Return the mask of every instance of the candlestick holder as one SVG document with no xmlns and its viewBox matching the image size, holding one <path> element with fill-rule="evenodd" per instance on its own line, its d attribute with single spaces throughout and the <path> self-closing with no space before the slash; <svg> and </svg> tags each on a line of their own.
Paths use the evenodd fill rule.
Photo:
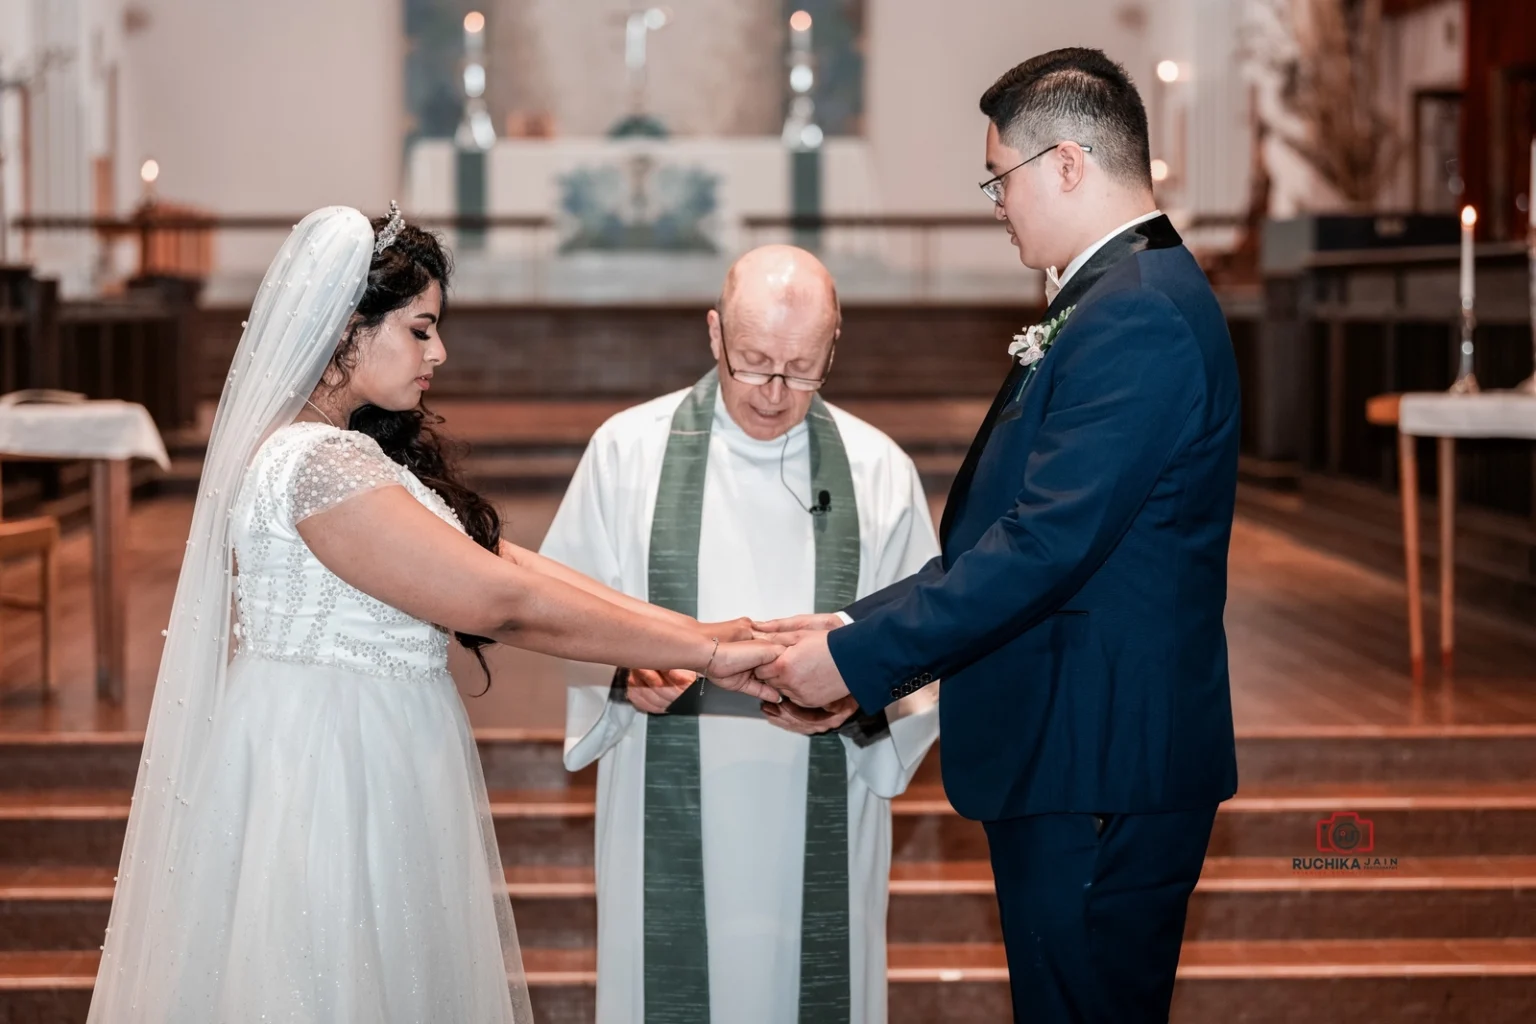
<svg viewBox="0 0 1536 1024">
<path fill-rule="evenodd" d="M 1475 314 L 1470 306 L 1464 304 L 1461 311 L 1461 331 L 1459 372 L 1448 393 L 1462 395 L 1479 393 L 1480 388 L 1473 370 L 1473 357 L 1474 353 L 1473 334 L 1475 326 Z"/>
</svg>

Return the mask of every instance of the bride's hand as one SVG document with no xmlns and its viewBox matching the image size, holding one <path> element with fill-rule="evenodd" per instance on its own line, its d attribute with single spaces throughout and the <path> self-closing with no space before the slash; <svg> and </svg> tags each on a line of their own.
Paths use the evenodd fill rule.
<svg viewBox="0 0 1536 1024">
<path fill-rule="evenodd" d="M 748 640 L 743 642 L 721 643 L 708 670 L 708 678 L 722 688 L 738 691 L 767 702 L 776 704 L 782 700 L 780 693 L 753 677 L 753 670 L 777 659 L 785 650 L 780 645 L 768 642 Z"/>
<path fill-rule="evenodd" d="M 700 628 L 704 636 L 711 639 L 718 637 L 723 642 L 741 641 L 753 639 L 754 630 L 751 618 L 743 617 L 715 623 L 700 623 Z"/>
</svg>

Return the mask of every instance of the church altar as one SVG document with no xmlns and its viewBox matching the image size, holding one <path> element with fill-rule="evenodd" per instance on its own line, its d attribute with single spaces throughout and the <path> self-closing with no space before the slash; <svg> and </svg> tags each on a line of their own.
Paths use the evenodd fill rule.
<svg viewBox="0 0 1536 1024">
<path fill-rule="evenodd" d="M 714 296 L 733 257 L 756 244 L 796 240 L 788 230 L 751 230 L 743 222 L 753 217 L 787 217 L 793 213 L 791 155 L 777 136 L 744 137 L 578 137 L 498 139 L 484 157 L 483 212 L 490 217 L 550 218 L 549 228 L 489 228 L 482 241 L 450 236 L 457 260 L 456 294 L 475 301 L 704 301 Z M 905 302 L 921 291 L 942 298 L 1006 297 L 1027 303 L 1041 294 L 1037 275 L 1020 269 L 1002 231 L 984 222 L 934 231 L 867 226 L 824 229 L 814 241 L 846 298 Z M 833 216 L 877 217 L 888 213 L 870 143 L 861 137 L 831 137 L 820 146 L 820 212 Z M 418 140 L 408 155 L 403 206 L 419 216 L 460 214 L 458 152 L 450 139 Z M 989 212 L 980 196 L 975 207 L 979 218 Z M 938 267 L 937 278 L 928 280 L 929 265 Z"/>
</svg>

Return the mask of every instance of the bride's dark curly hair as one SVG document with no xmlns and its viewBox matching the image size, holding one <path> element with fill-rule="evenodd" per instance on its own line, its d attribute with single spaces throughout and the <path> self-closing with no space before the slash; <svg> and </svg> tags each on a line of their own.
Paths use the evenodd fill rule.
<svg viewBox="0 0 1536 1024">
<path fill-rule="evenodd" d="M 463 482 L 458 466 L 466 447 L 443 436 L 435 428 L 444 421 L 423 405 L 399 413 L 364 404 L 351 415 L 348 428 L 372 436 L 391 459 L 410 470 L 420 481 L 441 496 L 458 517 L 471 539 L 495 554 L 499 549 L 502 522 L 494 505 Z M 357 361 L 360 341 L 380 326 L 389 314 L 408 305 L 435 281 L 443 292 L 443 313 L 447 307 L 447 291 L 452 272 L 451 257 L 435 234 L 407 224 L 391 245 L 371 259 L 366 288 L 353 318 L 323 378 L 328 386 L 344 385 Z M 486 673 L 488 689 L 490 677 L 482 649 L 495 641 L 488 638 L 460 632 L 455 634 L 460 644 L 473 653 Z M 372 220 L 375 235 L 387 224 L 387 217 Z"/>
</svg>

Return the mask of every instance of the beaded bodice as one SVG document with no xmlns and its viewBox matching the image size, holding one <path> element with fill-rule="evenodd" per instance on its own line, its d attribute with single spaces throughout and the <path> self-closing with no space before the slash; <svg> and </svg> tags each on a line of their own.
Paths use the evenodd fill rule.
<svg viewBox="0 0 1536 1024">
<path fill-rule="evenodd" d="M 238 652 L 270 660 L 338 667 L 381 676 L 413 676 L 446 670 L 448 632 L 376 600 L 346 583 L 319 562 L 297 531 L 297 524 L 354 496 L 384 486 L 401 485 L 437 516 L 462 529 L 444 500 L 403 467 L 389 459 L 370 436 L 317 423 L 299 422 L 280 429 L 267 440 L 251 463 L 233 510 L 233 537 L 238 569 L 236 638 Z"/>
</svg>

